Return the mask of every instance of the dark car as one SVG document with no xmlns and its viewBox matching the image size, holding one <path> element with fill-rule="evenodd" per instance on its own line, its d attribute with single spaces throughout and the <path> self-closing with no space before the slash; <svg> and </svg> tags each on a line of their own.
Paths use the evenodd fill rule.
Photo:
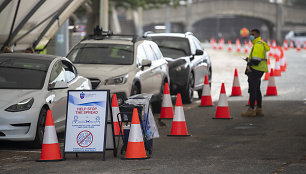
<svg viewBox="0 0 306 174">
<path fill-rule="evenodd" d="M 187 103 L 192 103 L 194 90 L 198 92 L 199 97 L 201 97 L 203 87 L 204 83 L 204 79 L 205 75 L 208 75 L 209 81 L 211 83 L 212 72 L 210 59 L 208 55 L 199 41 L 192 33 L 188 32 L 184 34 L 178 33 L 146 33 L 145 36 L 150 37 L 159 47 L 164 56 L 168 62 L 171 86 L 170 87 L 171 94 L 182 93 L 183 101 Z"/>
</svg>

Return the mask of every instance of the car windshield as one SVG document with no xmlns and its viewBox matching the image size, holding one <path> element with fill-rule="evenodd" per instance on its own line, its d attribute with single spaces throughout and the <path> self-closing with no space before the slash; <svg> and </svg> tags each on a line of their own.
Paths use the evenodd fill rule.
<svg viewBox="0 0 306 174">
<path fill-rule="evenodd" d="M 103 44 L 99 43 L 100 44 L 81 44 L 73 49 L 68 55 L 67 57 L 74 63 L 79 64 L 101 64 L 120 65 L 129 65 L 133 64 L 133 46 L 131 45 L 108 44 Z"/>
<path fill-rule="evenodd" d="M 306 32 L 295 32 L 295 34 L 293 35 L 297 36 L 306 37 Z"/>
<path fill-rule="evenodd" d="M 173 37 L 152 37 L 152 39 L 159 47 L 164 57 L 177 58 L 183 57 L 191 55 L 191 53 L 189 43 L 187 38 Z"/>
<path fill-rule="evenodd" d="M 46 73 L 48 69 L 50 62 L 49 60 L 28 59 L 24 58 L 10 58 L 0 57 L 0 89 L 41 89 L 43 86 L 45 79 Z"/>
</svg>

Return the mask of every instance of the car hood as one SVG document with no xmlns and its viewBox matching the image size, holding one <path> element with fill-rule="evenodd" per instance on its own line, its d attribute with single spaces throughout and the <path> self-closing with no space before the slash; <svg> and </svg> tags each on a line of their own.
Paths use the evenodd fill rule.
<svg viewBox="0 0 306 174">
<path fill-rule="evenodd" d="M 76 68 L 77 67 L 79 74 L 85 77 L 90 78 L 94 77 L 96 78 L 105 79 L 122 75 L 127 74 L 132 71 L 136 69 L 136 66 L 134 65 L 100 65 L 102 64 L 97 65 L 93 64 L 75 64 Z"/>
<path fill-rule="evenodd" d="M 28 98 L 37 96 L 38 94 L 35 93 L 39 93 L 39 90 L 31 90 L 9 89 L 0 89 L 0 108 L 5 107 L 5 106 L 8 107 L 8 105 L 12 105 L 17 103 Z"/>
</svg>

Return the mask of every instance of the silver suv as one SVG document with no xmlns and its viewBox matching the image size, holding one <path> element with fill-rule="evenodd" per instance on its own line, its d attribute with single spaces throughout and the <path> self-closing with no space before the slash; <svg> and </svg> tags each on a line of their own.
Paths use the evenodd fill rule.
<svg viewBox="0 0 306 174">
<path fill-rule="evenodd" d="M 90 79 L 92 84 L 92 89 L 110 89 L 112 94 L 116 92 L 119 104 L 121 105 L 126 98 L 132 95 L 143 93 L 153 94 L 151 102 L 156 106 L 160 107 L 165 82 L 170 82 L 169 75 L 168 64 L 157 45 L 154 42 L 146 40 L 139 40 L 130 37 L 116 36 L 109 33 L 101 34 L 82 41 L 71 50 L 67 57 L 75 64 L 81 75 Z"/>
</svg>

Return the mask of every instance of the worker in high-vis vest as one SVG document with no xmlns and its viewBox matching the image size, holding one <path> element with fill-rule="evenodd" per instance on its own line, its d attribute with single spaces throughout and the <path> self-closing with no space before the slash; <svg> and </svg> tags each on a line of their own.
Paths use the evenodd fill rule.
<svg viewBox="0 0 306 174">
<path fill-rule="evenodd" d="M 251 29 L 250 40 L 252 41 L 253 45 L 249 56 L 247 59 L 247 64 L 246 73 L 248 77 L 249 88 L 250 98 L 250 106 L 246 112 L 242 113 L 242 116 L 248 117 L 257 116 L 264 116 L 264 113 L 262 107 L 262 96 L 260 88 L 261 80 L 261 78 L 265 72 L 268 72 L 267 58 L 266 54 L 270 49 L 270 48 L 267 43 L 261 40 L 260 33 L 261 32 L 257 29 L 253 29 L 252 31 Z M 255 105 L 255 101 L 257 101 L 257 105 L 256 110 L 254 109 Z"/>
</svg>

